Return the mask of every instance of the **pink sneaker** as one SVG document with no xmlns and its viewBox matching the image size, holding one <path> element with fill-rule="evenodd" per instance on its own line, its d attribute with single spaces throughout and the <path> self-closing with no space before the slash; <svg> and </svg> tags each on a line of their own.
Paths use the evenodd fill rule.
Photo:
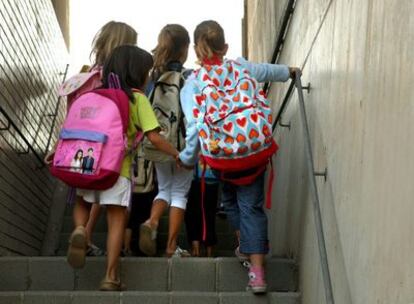
<svg viewBox="0 0 414 304">
<path fill-rule="evenodd" d="M 264 269 L 263 267 L 252 266 L 249 271 L 248 276 L 249 276 L 249 280 L 247 288 L 247 290 L 251 290 L 254 294 L 262 294 L 267 292 L 267 285 L 265 280 L 265 276 Z"/>
</svg>

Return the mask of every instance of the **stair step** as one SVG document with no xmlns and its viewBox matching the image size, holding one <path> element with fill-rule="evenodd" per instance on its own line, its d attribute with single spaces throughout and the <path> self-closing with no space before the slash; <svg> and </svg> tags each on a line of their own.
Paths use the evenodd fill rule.
<svg viewBox="0 0 414 304">
<path fill-rule="evenodd" d="M 295 292 L 282 293 L 276 292 L 270 292 L 265 295 L 255 296 L 248 292 L 222 292 L 218 293 L 212 292 L 153 292 L 131 291 L 120 292 L 78 291 L 70 291 L 72 292 L 62 291 L 45 292 L 39 291 L 29 291 L 25 292 L 0 292 L 0 303 L 15 304 L 86 304 L 99 304 L 103 303 L 114 304 L 134 304 L 138 303 L 157 304 L 191 304 L 195 303 L 200 304 L 300 304 L 300 294 Z"/>
<path fill-rule="evenodd" d="M 247 283 L 247 270 L 239 264 L 236 258 L 149 258 L 122 258 L 120 270 L 121 279 L 127 286 L 129 291 L 188 291 L 211 292 L 243 292 Z M 0 262 L 0 291 L 38 291 L 45 290 L 62 291 L 85 290 L 96 290 L 104 275 L 106 258 L 88 258 L 84 269 L 75 271 L 68 265 L 65 257 L 1 257 Z M 268 258 L 266 265 L 267 281 L 269 291 L 297 291 L 297 268 L 294 262 L 288 259 Z"/>
<path fill-rule="evenodd" d="M 234 231 L 230 225 L 227 220 L 216 216 L 216 229 L 217 233 L 234 233 Z M 73 224 L 73 219 L 71 215 L 66 215 L 63 220 L 62 233 L 70 233 L 74 229 Z M 107 227 L 106 218 L 103 212 L 97 221 L 94 232 L 98 233 L 107 231 Z M 168 229 L 168 216 L 163 216 L 160 220 L 159 231 L 166 232 Z M 185 226 L 183 223 L 182 227 L 181 232 L 185 234 Z"/>
<path fill-rule="evenodd" d="M 221 250 L 233 250 L 237 245 L 235 234 L 231 233 L 218 233 L 217 238 L 218 242 L 216 247 Z M 103 232 L 94 233 L 92 237 L 93 243 L 100 248 L 105 249 L 106 247 L 106 242 L 107 234 Z M 60 237 L 59 252 L 66 252 L 68 245 L 68 241 L 71 233 L 61 233 Z M 168 234 L 166 233 L 159 233 L 157 237 L 157 246 L 160 251 L 164 250 L 166 246 Z M 178 243 L 180 247 L 187 249 L 190 248 L 186 238 L 186 234 L 180 233 L 178 236 Z"/>
</svg>

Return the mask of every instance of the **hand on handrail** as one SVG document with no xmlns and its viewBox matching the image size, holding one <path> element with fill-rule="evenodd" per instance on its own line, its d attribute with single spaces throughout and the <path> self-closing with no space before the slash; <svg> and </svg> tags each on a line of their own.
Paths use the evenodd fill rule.
<svg viewBox="0 0 414 304">
<path fill-rule="evenodd" d="M 295 79 L 296 75 L 300 75 L 299 76 L 301 75 L 301 71 L 300 68 L 296 67 L 289 67 L 289 75 L 291 79 Z"/>
<path fill-rule="evenodd" d="M 47 165 L 51 165 L 52 164 L 55 152 L 55 150 L 53 150 L 49 152 L 45 155 L 44 159 L 44 163 Z"/>
</svg>

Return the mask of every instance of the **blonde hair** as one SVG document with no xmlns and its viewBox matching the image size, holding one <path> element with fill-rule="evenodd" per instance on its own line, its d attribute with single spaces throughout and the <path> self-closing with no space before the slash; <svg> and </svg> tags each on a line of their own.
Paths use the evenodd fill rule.
<svg viewBox="0 0 414 304">
<path fill-rule="evenodd" d="M 169 24 L 164 26 L 158 36 L 158 43 L 152 52 L 153 52 L 154 64 L 154 70 L 159 72 L 163 72 L 166 68 L 167 64 L 172 61 L 178 61 L 182 60 L 183 56 L 187 53 L 190 40 L 188 32 L 184 27 L 178 24 Z"/>
<path fill-rule="evenodd" d="M 206 20 L 208 21 L 204 21 L 197 26 L 194 32 L 194 39 L 195 47 L 198 59 L 201 61 L 205 59 L 211 59 L 215 55 L 220 57 L 225 55 L 227 49 L 226 46 L 224 32 L 223 28 L 215 21 L 211 20 Z"/>
<path fill-rule="evenodd" d="M 137 42 L 137 33 L 132 27 L 127 24 L 122 22 L 110 21 L 103 26 L 95 36 L 92 43 L 92 50 L 90 56 L 92 58 L 93 66 L 103 66 L 105 62 L 109 57 L 113 49 L 119 46 L 128 44 L 135 45 Z"/>
</svg>

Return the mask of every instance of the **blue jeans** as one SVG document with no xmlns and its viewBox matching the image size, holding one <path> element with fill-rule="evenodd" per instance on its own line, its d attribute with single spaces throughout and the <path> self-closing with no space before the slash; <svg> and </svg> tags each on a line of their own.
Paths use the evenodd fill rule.
<svg viewBox="0 0 414 304">
<path fill-rule="evenodd" d="M 244 186 L 238 186 L 224 181 L 222 193 L 222 201 L 229 220 L 234 229 L 240 230 L 240 252 L 247 254 L 267 254 L 269 249 L 268 243 L 267 226 L 267 217 L 263 210 L 264 194 L 264 174 L 262 174 L 251 184 Z"/>
</svg>

